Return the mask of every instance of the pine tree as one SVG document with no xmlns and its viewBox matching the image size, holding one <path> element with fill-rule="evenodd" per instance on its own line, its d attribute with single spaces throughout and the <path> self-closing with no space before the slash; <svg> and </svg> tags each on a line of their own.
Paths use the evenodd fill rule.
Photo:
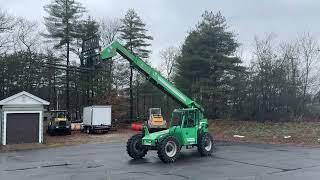
<svg viewBox="0 0 320 180">
<path fill-rule="evenodd" d="M 79 46 L 83 46 L 83 43 L 91 39 L 99 39 L 99 24 L 93 19 L 89 16 L 86 20 L 81 21 L 79 25 L 79 40 L 80 40 L 82 44 L 80 45 L 79 43 Z M 93 67 L 96 63 L 93 61 L 97 58 L 98 52 L 97 54 L 96 50 L 99 46 L 99 41 L 91 41 L 95 43 L 90 43 L 90 49 L 86 49 L 85 55 L 87 56 L 89 56 L 84 59 L 80 58 L 81 62 L 82 67 L 83 65 L 87 67 Z M 84 49 L 82 49 L 83 54 L 84 53 Z M 84 60 L 87 62 L 82 62 Z"/>
<path fill-rule="evenodd" d="M 88 44 L 87 45 L 86 49 L 82 49 L 81 62 L 81 66 L 94 69 L 96 64 L 99 57 L 99 53 L 98 50 L 100 46 L 99 43 L 99 26 L 98 22 L 93 19 L 89 16 L 86 20 L 82 21 L 79 28 L 81 32 L 81 38 L 82 46 L 84 46 L 84 42 L 92 42 Z M 90 71 L 83 73 L 82 74 L 82 84 L 82 88 L 84 91 L 83 97 L 84 104 L 86 103 L 89 105 L 93 104 L 94 102 L 94 98 L 98 91 L 106 85 L 103 83 L 95 83 L 99 81 L 99 78 L 104 78 L 105 74 L 101 75 L 103 74 L 100 73 L 105 71 L 98 71 L 98 69 L 93 70 L 95 71 Z M 105 67 L 103 63 L 101 68 L 105 69 Z M 85 94 L 87 98 L 87 102 L 84 101 L 85 98 Z"/>
<path fill-rule="evenodd" d="M 75 39 L 79 37 L 78 26 L 78 22 L 82 14 L 85 10 L 81 3 L 77 2 L 73 0 L 54 0 L 49 4 L 44 7 L 45 11 L 48 13 L 48 17 L 45 17 L 45 25 L 49 34 L 42 34 L 47 38 L 55 41 L 55 48 L 60 49 L 66 47 L 66 59 L 67 63 L 66 78 L 66 107 L 69 112 L 70 105 L 69 80 L 69 66 L 70 60 L 69 62 L 70 53 L 72 46 L 75 41 Z"/>
<path fill-rule="evenodd" d="M 153 39 L 152 37 L 147 35 L 147 29 L 145 28 L 146 24 L 143 23 L 141 19 L 135 11 L 134 9 L 129 9 L 123 19 L 121 19 L 123 25 L 120 30 L 121 33 L 120 38 L 124 41 L 125 45 L 125 47 L 129 49 L 132 53 L 142 58 L 148 59 L 149 55 L 150 55 L 151 51 L 147 49 L 146 48 L 151 45 L 151 44 L 146 41 L 150 40 L 154 40 Z M 133 87 L 132 89 L 133 72 L 132 65 L 130 65 L 130 90 L 130 119 L 132 122 L 133 116 Z M 136 97 L 137 99 L 137 107 L 138 105 L 138 98 L 140 97 Z"/>
<path fill-rule="evenodd" d="M 210 117 L 216 117 L 220 115 L 219 112 L 226 112 L 225 108 L 230 98 L 230 91 L 234 88 L 232 83 L 237 72 L 244 70 L 238 65 L 242 62 L 238 58 L 232 57 L 234 53 L 239 45 L 235 39 L 235 35 L 227 30 L 227 26 L 225 18 L 220 13 L 206 12 L 202 15 L 202 19 L 195 29 L 189 33 L 182 47 L 182 53 L 177 62 L 177 71 L 174 80 L 177 86 L 183 90 L 187 94 L 195 99 L 205 106 L 207 107 L 207 112 Z"/>
</svg>

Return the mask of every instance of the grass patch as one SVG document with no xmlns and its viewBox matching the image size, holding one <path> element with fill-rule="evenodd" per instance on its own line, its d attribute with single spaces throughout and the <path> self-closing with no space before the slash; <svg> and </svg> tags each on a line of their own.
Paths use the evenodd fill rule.
<svg viewBox="0 0 320 180">
<path fill-rule="evenodd" d="M 211 132 L 215 135 L 216 139 L 223 140 L 243 141 L 250 142 L 272 143 L 305 144 L 319 144 L 320 132 L 320 122 L 273 122 L 269 121 L 265 122 L 241 121 L 229 120 L 218 120 L 213 120 L 209 121 L 210 125 L 209 128 Z M 240 135 L 246 137 L 240 138 L 234 137 L 234 135 Z"/>
</svg>

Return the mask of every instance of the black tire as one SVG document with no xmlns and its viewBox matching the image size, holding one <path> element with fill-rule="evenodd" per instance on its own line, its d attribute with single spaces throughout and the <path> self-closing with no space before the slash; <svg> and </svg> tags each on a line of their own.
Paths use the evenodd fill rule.
<svg viewBox="0 0 320 180">
<path fill-rule="evenodd" d="M 86 126 L 85 131 L 87 134 L 91 134 L 92 132 L 91 127 L 87 127 Z"/>
<path fill-rule="evenodd" d="M 198 140 L 198 150 L 201 156 L 208 156 L 212 155 L 214 148 L 214 141 L 212 136 L 208 133 L 200 133 Z"/>
<path fill-rule="evenodd" d="M 56 134 L 54 130 L 53 129 L 50 133 L 50 136 L 55 136 Z"/>
<path fill-rule="evenodd" d="M 142 146 L 142 141 L 143 135 L 141 134 L 135 134 L 137 135 L 133 135 L 127 142 L 127 151 L 128 155 L 134 159 L 142 159 L 147 153 L 147 149 L 144 149 Z"/>
<path fill-rule="evenodd" d="M 97 132 L 97 131 L 93 125 L 91 128 L 90 126 L 90 134 L 96 134 Z"/>
<path fill-rule="evenodd" d="M 54 136 L 55 134 L 54 130 L 50 127 L 48 129 L 48 133 L 50 136 Z"/>
<path fill-rule="evenodd" d="M 178 157 L 179 157 L 180 151 L 180 144 L 178 140 L 173 136 L 169 136 L 160 141 L 158 145 L 158 149 L 157 154 L 158 152 L 158 157 L 165 163 L 171 163 L 175 162 Z"/>
<path fill-rule="evenodd" d="M 69 135 L 71 135 L 71 129 L 68 129 L 66 134 Z"/>
</svg>

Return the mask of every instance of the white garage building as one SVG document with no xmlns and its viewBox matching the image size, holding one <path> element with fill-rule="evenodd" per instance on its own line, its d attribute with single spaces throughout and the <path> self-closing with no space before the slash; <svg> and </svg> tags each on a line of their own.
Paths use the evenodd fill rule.
<svg viewBox="0 0 320 180">
<path fill-rule="evenodd" d="M 43 143 L 43 117 L 44 107 L 50 104 L 46 101 L 27 92 L 23 91 L 0 101 L 0 107 L 1 105 L 0 114 L 0 137 L 2 145 L 10 144 L 33 143 Z"/>
</svg>

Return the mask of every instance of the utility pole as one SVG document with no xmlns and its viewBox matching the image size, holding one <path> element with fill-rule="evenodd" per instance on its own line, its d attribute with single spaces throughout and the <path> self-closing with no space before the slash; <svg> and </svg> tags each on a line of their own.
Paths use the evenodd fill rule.
<svg viewBox="0 0 320 180">
<path fill-rule="evenodd" d="M 66 109 L 69 114 L 70 106 L 70 96 L 69 91 L 70 93 L 69 88 L 69 49 L 70 51 L 69 46 L 69 42 L 67 42 L 67 60 L 66 75 L 66 97 L 67 95 L 66 100 Z"/>
<path fill-rule="evenodd" d="M 129 84 L 130 83 L 129 87 L 130 95 L 130 122 L 134 121 L 133 120 L 133 93 L 132 89 L 133 73 L 133 65 L 130 61 L 130 78 L 129 82 L 130 80 Z M 131 44 L 130 49 L 131 53 L 134 54 L 133 51 L 133 49 L 131 39 L 130 40 L 130 46 Z"/>
</svg>

